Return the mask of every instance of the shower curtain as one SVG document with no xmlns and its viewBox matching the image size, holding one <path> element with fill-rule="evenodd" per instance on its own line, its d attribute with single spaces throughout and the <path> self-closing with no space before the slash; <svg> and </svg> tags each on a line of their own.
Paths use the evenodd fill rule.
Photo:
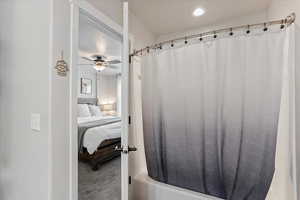
<svg viewBox="0 0 300 200">
<path fill-rule="evenodd" d="M 290 76 L 292 64 L 291 39 L 293 35 L 293 26 L 285 30 L 247 35 L 243 34 L 233 37 L 229 37 L 153 52 L 142 58 L 142 101 L 144 137 L 147 167 L 149 176 L 158 181 L 192 190 L 224 199 L 231 200 L 265 200 L 274 176 L 276 148 L 278 134 L 291 134 L 289 130 L 283 133 L 278 133 L 278 127 L 282 95 L 287 93 L 283 88 L 283 77 Z M 292 176 L 293 172 L 287 175 Z"/>
</svg>

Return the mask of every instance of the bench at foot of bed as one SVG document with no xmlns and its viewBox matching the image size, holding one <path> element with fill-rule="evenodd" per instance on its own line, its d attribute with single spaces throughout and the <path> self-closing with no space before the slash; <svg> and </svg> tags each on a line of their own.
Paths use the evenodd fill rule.
<svg viewBox="0 0 300 200">
<path fill-rule="evenodd" d="M 100 165 L 117 157 L 121 155 L 122 154 L 118 151 L 115 151 L 115 147 L 121 145 L 121 138 L 116 138 L 118 139 L 112 139 L 103 141 L 98 148 L 97 151 L 92 154 L 89 154 L 86 149 L 87 148 L 83 148 L 83 150 L 80 154 L 79 152 L 79 159 L 80 161 L 88 163 L 94 171 L 98 170 Z"/>
</svg>

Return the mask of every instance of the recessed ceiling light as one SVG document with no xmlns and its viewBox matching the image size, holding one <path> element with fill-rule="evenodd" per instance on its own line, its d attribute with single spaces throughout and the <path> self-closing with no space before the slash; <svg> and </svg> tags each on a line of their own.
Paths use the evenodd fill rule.
<svg viewBox="0 0 300 200">
<path fill-rule="evenodd" d="M 205 12 L 205 10 L 201 8 L 198 8 L 194 10 L 193 15 L 197 17 L 200 16 L 202 16 Z"/>
</svg>

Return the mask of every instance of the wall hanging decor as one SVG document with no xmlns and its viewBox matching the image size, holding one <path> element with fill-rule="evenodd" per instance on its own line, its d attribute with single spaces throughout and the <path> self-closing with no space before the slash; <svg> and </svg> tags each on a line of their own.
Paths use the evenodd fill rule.
<svg viewBox="0 0 300 200">
<path fill-rule="evenodd" d="M 61 54 L 61 59 L 57 61 L 55 68 L 57 70 L 57 74 L 60 76 L 64 76 L 63 77 L 67 76 L 67 72 L 69 71 L 68 66 L 69 65 L 65 62 L 63 54 L 63 50 Z"/>
</svg>

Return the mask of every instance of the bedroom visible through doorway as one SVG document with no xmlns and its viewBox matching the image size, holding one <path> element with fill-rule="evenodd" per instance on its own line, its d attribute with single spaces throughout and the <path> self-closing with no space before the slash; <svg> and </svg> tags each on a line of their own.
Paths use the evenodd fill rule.
<svg viewBox="0 0 300 200">
<path fill-rule="evenodd" d="M 122 122 L 121 117 L 121 80 L 122 72 L 121 68 L 122 64 L 122 36 L 112 30 L 104 24 L 80 12 L 79 19 L 79 47 L 77 69 L 78 78 L 77 85 L 77 103 L 78 114 L 77 118 L 78 132 L 78 200 L 96 200 L 100 199 L 117 200 L 121 200 L 121 159 L 120 152 L 115 150 L 116 147 L 121 145 Z"/>
</svg>

